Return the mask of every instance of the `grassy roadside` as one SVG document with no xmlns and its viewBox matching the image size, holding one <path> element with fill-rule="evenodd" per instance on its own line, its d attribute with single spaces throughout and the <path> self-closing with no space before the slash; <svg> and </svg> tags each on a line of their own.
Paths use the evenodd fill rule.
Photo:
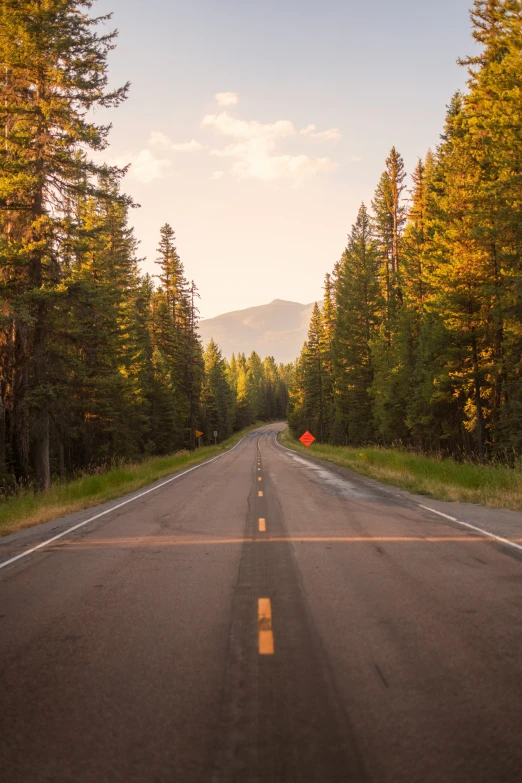
<svg viewBox="0 0 522 783">
<path fill-rule="evenodd" d="M 67 482 L 55 484 L 47 494 L 28 492 L 23 492 L 0 503 L 0 537 L 21 529 L 43 523 L 72 512 L 88 508 L 103 503 L 139 489 L 152 483 L 156 480 L 202 462 L 234 446 L 243 436 L 267 422 L 258 422 L 232 436 L 230 439 L 216 446 L 205 446 L 193 452 L 180 452 L 166 456 L 150 458 L 138 463 L 128 465 L 97 474 L 86 475 L 78 479 Z"/>
<path fill-rule="evenodd" d="M 308 449 L 292 437 L 290 430 L 286 429 L 278 436 L 281 444 L 289 448 L 350 469 L 364 475 L 418 494 L 441 500 L 474 503 L 492 507 L 522 510 L 522 471 L 496 465 L 482 465 L 470 462 L 458 463 L 450 459 L 439 459 L 387 448 L 369 447 L 359 448 L 314 444 Z"/>
</svg>

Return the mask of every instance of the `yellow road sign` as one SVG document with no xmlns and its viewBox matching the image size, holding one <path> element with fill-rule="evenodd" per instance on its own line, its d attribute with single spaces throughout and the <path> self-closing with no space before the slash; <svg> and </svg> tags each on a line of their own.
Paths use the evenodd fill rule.
<svg viewBox="0 0 522 783">
<path fill-rule="evenodd" d="M 201 437 L 204 433 L 198 430 L 196 430 L 195 433 L 196 437 Z"/>
</svg>

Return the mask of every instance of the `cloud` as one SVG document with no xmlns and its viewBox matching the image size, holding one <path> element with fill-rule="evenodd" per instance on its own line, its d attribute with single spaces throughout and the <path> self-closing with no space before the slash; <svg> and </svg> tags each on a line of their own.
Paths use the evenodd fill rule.
<svg viewBox="0 0 522 783">
<path fill-rule="evenodd" d="M 242 120 L 234 117 L 225 111 L 218 114 L 206 115 L 201 123 L 203 127 L 212 127 L 223 135 L 230 136 L 239 139 L 249 140 L 262 139 L 275 141 L 286 137 L 295 135 L 296 131 L 292 123 L 288 121 L 278 121 L 274 123 L 264 124 L 254 120 L 250 121 Z"/>
<path fill-rule="evenodd" d="M 226 106 L 235 105 L 239 102 L 239 98 L 237 94 L 233 92 L 219 92 L 221 93 L 216 93 L 215 98 L 217 102 L 221 106 Z"/>
<path fill-rule="evenodd" d="M 245 144 L 231 145 L 221 151 L 214 152 L 221 157 L 228 157 L 236 160 L 231 166 L 231 173 L 239 179 L 252 178 L 259 179 L 263 181 L 270 181 L 280 179 L 288 179 L 301 180 L 312 177 L 318 173 L 328 171 L 334 168 L 336 164 L 327 157 L 319 158 L 311 158 L 305 155 L 271 155 L 262 144 L 249 143 Z"/>
<path fill-rule="evenodd" d="M 311 158 L 305 155 L 293 156 L 289 155 L 261 157 L 253 160 L 240 161 L 233 166 L 232 172 L 241 178 L 253 177 L 266 181 L 281 179 L 293 179 L 299 181 L 313 177 L 318 173 L 330 171 L 337 166 L 329 157 Z"/>
<path fill-rule="evenodd" d="M 351 158 L 351 162 L 360 162 L 362 159 L 362 157 L 360 156 L 352 156 Z"/>
<path fill-rule="evenodd" d="M 124 165 L 131 164 L 129 175 L 140 182 L 145 183 L 149 183 L 155 180 L 160 179 L 168 175 L 172 162 L 167 159 L 163 159 L 155 158 L 153 154 L 146 148 L 135 154 L 122 155 L 119 159 L 117 165 Z"/>
<path fill-rule="evenodd" d="M 213 128 L 217 133 L 235 140 L 222 149 L 213 149 L 210 154 L 222 158 L 232 159 L 231 173 L 238 178 L 254 178 L 266 181 L 281 179 L 292 179 L 297 182 L 312 177 L 319 173 L 333 169 L 336 164 L 327 157 L 311 158 L 305 155 L 274 155 L 278 142 L 297 136 L 297 132 L 292 122 L 283 119 L 272 123 L 262 123 L 256 120 L 241 120 L 225 112 L 207 115 L 203 118 L 202 127 Z"/>
<path fill-rule="evenodd" d="M 326 141 L 334 141 L 342 139 L 342 134 L 338 128 L 332 128 L 322 131 L 316 131 L 316 124 L 310 124 L 298 132 L 301 135 L 307 136 L 314 139 Z"/>
<path fill-rule="evenodd" d="M 190 152 L 202 149 L 204 145 L 193 139 L 189 142 L 175 143 L 170 140 L 166 135 L 161 132 L 155 131 L 151 131 L 148 142 L 149 146 L 155 146 L 164 149 L 166 149 L 177 152 Z"/>
<path fill-rule="evenodd" d="M 305 139 L 332 141 L 342 138 L 339 129 L 333 128 L 318 132 L 315 124 L 310 124 L 298 131 L 290 120 L 280 120 L 265 123 L 257 120 L 246 120 L 236 116 L 228 109 L 224 108 L 203 117 L 201 127 L 212 131 L 225 140 L 221 147 L 210 148 L 194 138 L 184 142 L 173 142 L 165 133 L 155 130 L 150 132 L 146 148 L 136 152 L 124 152 L 115 163 L 122 166 L 131 164 L 130 177 L 143 183 L 149 183 L 173 174 L 173 153 L 191 153 L 207 149 L 212 157 L 227 161 L 229 165 L 209 173 L 210 179 L 218 180 L 229 174 L 239 179 L 257 179 L 262 181 L 289 180 L 298 183 L 334 169 L 338 165 L 328 157 L 313 157 L 306 154 L 293 154 L 282 147 L 297 140 L 303 145 Z M 216 101 L 222 106 L 233 106 L 239 101 L 236 93 L 216 93 Z"/>
</svg>

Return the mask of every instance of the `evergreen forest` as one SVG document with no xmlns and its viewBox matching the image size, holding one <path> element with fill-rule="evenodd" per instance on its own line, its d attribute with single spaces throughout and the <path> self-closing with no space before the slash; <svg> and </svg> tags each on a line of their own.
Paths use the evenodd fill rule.
<svg viewBox="0 0 522 783">
<path fill-rule="evenodd" d="M 115 44 L 115 33 L 100 32 L 108 16 L 91 16 L 92 0 L 3 0 L 0 12 L 0 133 L 0 495 L 25 486 L 47 489 L 54 477 L 65 477 L 112 464 L 196 447 L 196 431 L 203 432 L 202 443 L 212 443 L 215 430 L 219 441 L 258 419 L 285 418 L 288 399 L 287 388 L 292 370 L 255 354 L 225 360 L 213 340 L 204 351 L 198 336 L 197 284 L 188 280 L 176 248 L 174 230 L 166 223 L 158 233 L 157 275 L 140 275 L 138 244 L 129 219 L 136 205 L 121 189 L 126 169 L 99 163 L 108 145 L 109 126 L 94 123 L 94 109 L 118 106 L 127 96 L 129 84 L 113 90 L 108 87 L 107 56 Z"/>
<path fill-rule="evenodd" d="M 458 458 L 497 459 L 513 464 L 522 453 L 522 3 L 518 0 L 475 0 L 471 15 L 477 55 L 458 61 L 468 72 L 467 90 L 452 96 L 438 147 L 419 160 L 408 181 L 400 152 L 392 146 L 370 205 L 362 204 L 348 238 L 347 246 L 324 286 L 324 306 L 316 305 L 291 392 L 289 422 L 296 435 L 308 428 L 320 441 L 335 444 L 398 444 Z"/>
</svg>

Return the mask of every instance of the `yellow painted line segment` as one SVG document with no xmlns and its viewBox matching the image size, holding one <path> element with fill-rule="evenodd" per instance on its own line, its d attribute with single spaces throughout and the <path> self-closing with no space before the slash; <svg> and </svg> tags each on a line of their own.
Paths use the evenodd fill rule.
<svg viewBox="0 0 522 783">
<path fill-rule="evenodd" d="M 259 490 L 261 491 L 258 491 L 258 497 L 263 497 L 263 491 Z"/>
<path fill-rule="evenodd" d="M 262 477 L 258 477 L 258 480 L 259 482 L 262 481 Z"/>
<path fill-rule="evenodd" d="M 259 518 L 259 531 L 262 532 L 266 532 L 266 520 L 263 518 Z"/>
<path fill-rule="evenodd" d="M 272 618 L 271 601 L 267 598 L 258 598 L 258 649 L 260 655 L 274 655 L 274 643 L 272 627 Z"/>
</svg>

